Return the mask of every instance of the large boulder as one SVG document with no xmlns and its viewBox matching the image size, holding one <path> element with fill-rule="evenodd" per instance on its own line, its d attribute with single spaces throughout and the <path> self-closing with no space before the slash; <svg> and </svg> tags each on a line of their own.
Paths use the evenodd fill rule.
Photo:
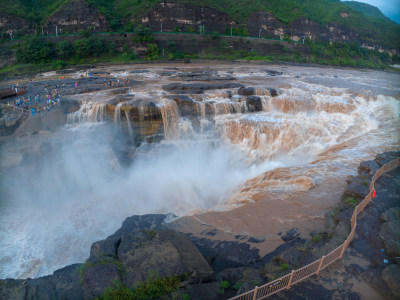
<svg viewBox="0 0 400 300">
<path fill-rule="evenodd" d="M 366 161 L 362 162 L 358 168 L 358 172 L 361 176 L 362 175 L 364 174 L 372 177 L 380 167 L 376 162 L 375 160 L 369 160 L 371 161 Z"/>
<path fill-rule="evenodd" d="M 240 87 L 238 90 L 238 95 L 247 96 L 251 96 L 255 95 L 256 92 L 254 88 L 252 87 Z"/>
<path fill-rule="evenodd" d="M 262 111 L 262 102 L 260 97 L 256 96 L 250 96 L 246 98 L 246 104 L 250 112 L 255 112 Z"/>
<path fill-rule="evenodd" d="M 278 89 L 274 88 L 267 88 L 267 89 L 269 92 L 270 96 L 274 97 L 278 96 L 282 94 L 282 91 Z"/>
<path fill-rule="evenodd" d="M 143 281 L 155 274 L 161 277 L 167 277 L 173 275 L 192 274 L 194 279 L 203 280 L 209 280 L 213 273 L 212 270 L 204 258 L 199 251 L 187 237 L 182 234 L 169 230 L 156 229 L 154 230 L 144 230 L 128 233 L 123 236 L 118 251 L 118 259 L 121 263 L 125 271 L 122 276 L 123 282 L 129 286 L 134 286 L 139 282 Z"/>
<path fill-rule="evenodd" d="M 346 186 L 344 193 L 344 197 L 353 197 L 357 199 L 363 199 L 368 195 L 369 191 L 369 181 L 358 177 L 353 177 L 350 184 Z"/>
<path fill-rule="evenodd" d="M 199 113 L 199 107 L 198 103 L 189 97 L 185 95 L 174 95 L 169 97 L 169 99 L 173 100 L 177 103 L 180 110 L 182 116 L 185 117 L 190 117 L 197 116 Z"/>
</svg>

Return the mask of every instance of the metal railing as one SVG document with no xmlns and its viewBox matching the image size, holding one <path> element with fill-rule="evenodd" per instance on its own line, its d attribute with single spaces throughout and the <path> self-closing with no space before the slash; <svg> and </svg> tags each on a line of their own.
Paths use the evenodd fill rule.
<svg viewBox="0 0 400 300">
<path fill-rule="evenodd" d="M 280 291 L 290 288 L 292 285 L 304 280 L 309 277 L 316 274 L 337 260 L 342 258 L 344 253 L 354 236 L 357 225 L 357 216 L 373 198 L 375 193 L 375 187 L 374 185 L 377 179 L 383 174 L 393 169 L 397 168 L 400 164 L 400 157 L 382 166 L 376 173 L 375 173 L 370 182 L 368 195 L 355 208 L 351 220 L 351 231 L 344 243 L 325 256 L 297 270 L 292 270 L 292 272 L 280 278 L 259 287 L 256 286 L 255 289 L 229 299 L 230 300 L 254 300 L 263 299 Z"/>
</svg>

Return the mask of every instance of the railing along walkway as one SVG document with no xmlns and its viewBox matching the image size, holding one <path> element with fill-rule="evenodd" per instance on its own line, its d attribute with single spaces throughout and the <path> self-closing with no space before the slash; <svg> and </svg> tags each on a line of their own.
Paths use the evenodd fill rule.
<svg viewBox="0 0 400 300">
<path fill-rule="evenodd" d="M 375 196 L 376 191 L 374 185 L 376 180 L 383 174 L 393 169 L 397 168 L 400 164 L 400 157 L 386 164 L 379 169 L 374 175 L 371 180 L 369 188 L 369 193 L 359 205 L 354 210 L 351 220 L 351 231 L 348 237 L 343 244 L 338 247 L 325 256 L 314 262 L 297 270 L 292 270 L 292 272 L 280 278 L 261 286 L 257 287 L 250 291 L 229 299 L 230 300 L 255 300 L 267 298 L 269 296 L 285 289 L 289 289 L 292 285 L 304 280 L 312 275 L 317 274 L 322 270 L 337 260 L 341 259 L 350 242 L 352 241 L 357 225 L 357 216 Z"/>
</svg>

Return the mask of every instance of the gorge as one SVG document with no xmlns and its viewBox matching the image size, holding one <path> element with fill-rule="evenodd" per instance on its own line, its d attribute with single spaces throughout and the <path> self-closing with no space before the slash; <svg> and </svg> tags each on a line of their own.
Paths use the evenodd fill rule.
<svg viewBox="0 0 400 300">
<path fill-rule="evenodd" d="M 20 116 L 3 100 L 2 113 L 3 127 L 0 162 L 1 169 L 0 256 L 0 278 L 35 278 L 47 275 L 64 266 L 82 262 L 89 257 L 90 245 L 114 233 L 124 219 L 133 215 L 170 213 L 168 222 L 170 227 L 195 239 L 205 238 L 216 241 L 235 241 L 243 239 L 262 256 L 272 252 L 284 243 L 280 235 L 294 228 L 303 239 L 312 231 L 323 232 L 325 214 L 338 203 L 346 185 L 346 177 L 354 174 L 361 161 L 373 158 L 378 153 L 400 149 L 399 75 L 391 72 L 248 63 L 196 62 L 191 64 L 169 63 L 100 66 L 39 74 L 26 83 L 28 94 L 45 96 L 44 90 L 57 88 L 62 94 L 62 106 L 38 116 Z"/>
</svg>

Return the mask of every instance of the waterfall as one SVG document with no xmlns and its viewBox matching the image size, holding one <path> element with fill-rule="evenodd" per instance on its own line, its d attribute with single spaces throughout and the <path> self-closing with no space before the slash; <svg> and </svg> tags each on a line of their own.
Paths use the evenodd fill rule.
<svg viewBox="0 0 400 300">
<path fill-rule="evenodd" d="M 125 103 L 123 102 L 120 103 L 119 102 L 115 108 L 114 119 L 114 124 L 115 128 L 119 133 L 121 130 L 121 106 Z"/>
<path fill-rule="evenodd" d="M 89 115 L 89 120 L 93 122 L 103 122 L 105 121 L 106 103 L 102 103 L 98 104 L 94 104 L 92 109 L 90 110 Z"/>
<path fill-rule="evenodd" d="M 156 99 L 156 104 L 160 111 L 162 116 L 164 129 L 164 135 L 166 140 L 174 140 L 178 138 L 179 134 L 178 127 L 180 116 L 178 105 L 175 101 L 169 100 L 162 98 Z"/>
<path fill-rule="evenodd" d="M 68 114 L 67 117 L 67 124 L 73 125 L 76 124 L 80 124 L 88 122 L 104 122 L 105 120 L 105 115 L 107 103 L 102 103 L 94 104 L 91 102 L 86 102 L 81 105 L 81 106 L 79 110 L 73 113 Z"/>
<path fill-rule="evenodd" d="M 130 119 L 129 114 L 126 110 L 125 113 L 125 114 L 127 121 L 129 134 L 133 142 L 133 139 L 134 135 L 132 125 Z"/>
</svg>

